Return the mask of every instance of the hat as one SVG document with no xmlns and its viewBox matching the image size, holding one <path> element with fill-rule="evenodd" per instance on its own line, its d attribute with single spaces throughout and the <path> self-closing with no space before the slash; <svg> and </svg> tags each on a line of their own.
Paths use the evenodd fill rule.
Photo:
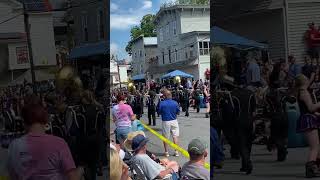
<svg viewBox="0 0 320 180">
<path fill-rule="evenodd" d="M 140 134 L 136 136 L 135 136 L 132 141 L 132 148 L 134 152 L 135 150 L 135 152 L 139 150 L 145 145 L 146 145 L 146 144 L 149 140 L 144 136 Z"/>
<path fill-rule="evenodd" d="M 188 148 L 189 155 L 190 154 L 200 155 L 204 154 L 204 153 L 207 148 L 208 147 L 206 143 L 199 139 L 194 139 L 189 143 Z"/>
<path fill-rule="evenodd" d="M 133 151 L 132 148 L 132 142 L 133 138 L 137 136 L 138 135 L 146 136 L 144 135 L 146 134 L 142 131 L 136 131 L 134 132 L 130 132 L 127 136 L 127 138 L 124 142 L 124 148 L 125 146 L 126 150 L 131 151 Z"/>
</svg>

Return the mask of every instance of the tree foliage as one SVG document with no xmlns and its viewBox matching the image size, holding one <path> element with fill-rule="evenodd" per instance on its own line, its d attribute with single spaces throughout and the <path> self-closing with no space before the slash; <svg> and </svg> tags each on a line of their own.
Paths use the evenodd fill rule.
<svg viewBox="0 0 320 180">
<path fill-rule="evenodd" d="M 135 26 L 131 28 L 130 35 L 131 39 L 128 43 L 126 47 L 126 53 L 127 51 L 130 55 L 132 52 L 131 53 L 132 45 L 132 41 L 137 38 L 141 36 L 148 37 L 155 37 L 156 35 L 155 28 L 156 28 L 154 23 L 155 15 L 151 14 L 144 15 L 141 21 L 139 26 Z"/>
</svg>

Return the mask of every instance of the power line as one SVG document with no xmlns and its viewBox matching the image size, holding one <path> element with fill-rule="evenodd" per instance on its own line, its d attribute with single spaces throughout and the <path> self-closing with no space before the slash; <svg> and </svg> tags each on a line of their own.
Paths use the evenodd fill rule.
<svg viewBox="0 0 320 180">
<path fill-rule="evenodd" d="M 80 4 L 75 6 L 65 7 L 67 8 L 61 8 L 55 9 L 44 11 L 30 11 L 33 12 L 39 12 L 37 13 L 44 12 L 50 12 L 65 11 L 70 9 L 75 8 L 86 6 L 91 4 L 95 4 L 101 2 L 101 0 L 95 0 L 84 4 Z M 23 13 L 19 13 L 21 14 L 16 15 L 1 22 L 0 21 L 0 25 L 2 24 L 10 21 L 13 20 L 21 15 L 25 14 Z"/>
<path fill-rule="evenodd" d="M 21 14 L 18 14 L 1 22 L 0 21 L 0 25 L 7 22 L 12 20 L 22 15 L 23 15 L 23 13 L 19 13 Z"/>
</svg>

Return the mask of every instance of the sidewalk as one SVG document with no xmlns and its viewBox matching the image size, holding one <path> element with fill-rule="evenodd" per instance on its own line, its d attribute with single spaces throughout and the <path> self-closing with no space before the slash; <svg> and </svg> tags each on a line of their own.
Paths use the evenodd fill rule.
<svg viewBox="0 0 320 180">
<path fill-rule="evenodd" d="M 251 175 L 246 175 L 239 172 L 240 166 L 240 160 L 230 160 L 230 154 L 228 150 L 225 151 L 226 156 L 227 160 L 225 162 L 223 169 L 215 171 L 215 179 L 222 180 L 236 179 L 237 180 L 284 180 L 305 179 L 305 161 L 306 163 L 308 148 L 298 148 L 288 149 L 288 156 L 286 162 L 276 162 L 276 152 L 269 153 L 266 148 L 266 146 L 262 146 L 254 145 L 252 153 L 253 167 L 253 171 Z M 319 179 L 318 177 L 314 179 Z"/>
</svg>

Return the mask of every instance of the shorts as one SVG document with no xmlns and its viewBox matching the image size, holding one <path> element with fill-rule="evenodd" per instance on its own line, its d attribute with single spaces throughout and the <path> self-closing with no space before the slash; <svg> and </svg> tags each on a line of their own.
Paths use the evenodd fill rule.
<svg viewBox="0 0 320 180">
<path fill-rule="evenodd" d="M 127 136 L 131 131 L 131 127 L 120 127 L 122 128 L 117 128 L 115 131 L 117 143 L 122 143 L 126 140 Z"/>
<path fill-rule="evenodd" d="M 171 134 L 173 135 L 171 136 L 178 137 L 179 135 L 179 125 L 177 120 L 173 120 L 169 121 L 162 121 L 162 132 L 163 136 L 167 138 L 168 139 L 169 139 Z"/>
<path fill-rule="evenodd" d="M 308 54 L 311 58 L 312 59 L 319 59 L 319 48 L 317 47 L 312 47 L 308 49 Z"/>
</svg>

